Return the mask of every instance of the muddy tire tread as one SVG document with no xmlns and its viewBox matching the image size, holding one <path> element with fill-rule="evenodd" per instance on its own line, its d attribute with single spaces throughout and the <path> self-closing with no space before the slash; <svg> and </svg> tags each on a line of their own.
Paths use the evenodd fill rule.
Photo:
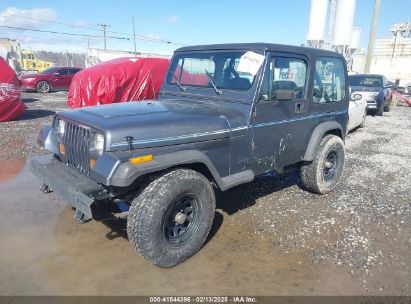
<svg viewBox="0 0 411 304">
<path fill-rule="evenodd" d="M 160 176 L 149 184 L 132 202 L 127 223 L 127 231 L 129 240 L 138 253 L 151 263 L 166 268 L 171 267 L 181 262 L 193 254 L 201 248 L 201 246 L 193 250 L 186 250 L 186 254 L 182 254 L 182 258 L 177 263 L 171 262 L 165 262 L 158 253 L 156 248 L 152 246 L 152 242 L 147 237 L 151 232 L 150 226 L 144 221 L 153 216 L 157 207 L 157 206 L 154 202 L 157 196 L 159 196 L 159 189 L 162 187 L 172 187 L 173 183 L 175 184 L 177 179 L 201 179 L 207 182 L 209 186 L 209 191 L 212 191 L 212 211 L 214 215 L 215 208 L 215 198 L 212 186 L 206 178 L 201 174 L 193 170 L 187 169 L 178 169 L 173 171 L 167 172 Z M 211 227 L 214 217 L 214 216 L 212 216 L 208 224 L 208 231 Z M 207 233 L 202 241 L 204 242 L 208 233 Z"/>
<path fill-rule="evenodd" d="M 324 188 L 321 182 L 318 177 L 318 170 L 319 162 L 322 161 L 322 152 L 326 146 L 331 140 L 335 140 L 339 141 L 343 148 L 343 152 L 345 156 L 344 146 L 343 142 L 341 138 L 335 135 L 330 134 L 323 137 L 320 143 L 315 156 L 314 160 L 310 163 L 301 167 L 300 174 L 301 179 L 303 184 L 306 189 L 312 192 L 319 194 L 325 194 L 331 192 L 335 187 L 338 183 L 341 178 L 342 174 L 338 177 L 338 179 L 332 189 L 328 189 Z"/>
</svg>

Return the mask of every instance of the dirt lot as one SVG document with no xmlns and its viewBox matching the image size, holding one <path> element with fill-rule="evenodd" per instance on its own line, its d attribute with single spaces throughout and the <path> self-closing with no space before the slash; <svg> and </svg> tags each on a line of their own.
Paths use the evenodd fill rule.
<svg viewBox="0 0 411 304">
<path fill-rule="evenodd" d="M 326 196 L 320 196 L 302 191 L 297 173 L 259 177 L 252 183 L 238 187 L 218 196 L 218 209 L 210 239 L 199 253 L 179 266 L 167 270 L 150 265 L 137 255 L 128 243 L 123 222 L 93 222 L 83 225 L 75 225 L 70 207 L 54 194 L 44 195 L 38 190 L 39 184 L 24 165 L 29 157 L 43 152 L 35 147 L 35 135 L 42 124 L 52 119 L 50 115 L 65 108 L 65 92 L 43 95 L 26 93 L 25 99 L 29 109 L 19 121 L 0 124 L 0 295 L 257 295 L 411 295 L 411 108 L 398 107 L 381 117 L 368 117 L 366 127 L 349 135 L 346 141 L 347 159 L 344 176 L 336 191 Z"/>
</svg>

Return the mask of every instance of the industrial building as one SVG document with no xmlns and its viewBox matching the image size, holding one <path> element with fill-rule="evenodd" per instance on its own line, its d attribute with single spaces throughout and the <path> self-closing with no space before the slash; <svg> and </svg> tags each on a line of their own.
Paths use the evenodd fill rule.
<svg viewBox="0 0 411 304">
<path fill-rule="evenodd" d="M 307 46 L 315 48 L 319 48 L 333 50 L 343 54 L 347 61 L 347 65 L 350 73 L 356 74 L 365 72 L 366 56 L 366 51 L 360 47 L 361 28 L 354 25 L 354 18 L 356 6 L 356 0 L 311 0 L 310 15 L 307 36 Z M 411 84 L 411 22 L 392 24 L 390 30 L 393 35 L 391 38 L 384 38 L 376 39 L 375 46 L 371 61 L 370 73 L 377 74 L 384 74 L 388 79 L 401 85 L 406 86 Z"/>
</svg>

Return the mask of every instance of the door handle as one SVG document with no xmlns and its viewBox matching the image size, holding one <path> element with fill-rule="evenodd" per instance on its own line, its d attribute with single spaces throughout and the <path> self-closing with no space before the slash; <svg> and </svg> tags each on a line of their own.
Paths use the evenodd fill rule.
<svg viewBox="0 0 411 304">
<path fill-rule="evenodd" d="M 296 114 L 300 114 L 303 113 L 304 109 L 304 107 L 303 103 L 298 102 L 296 103 L 295 104 L 295 112 Z"/>
</svg>

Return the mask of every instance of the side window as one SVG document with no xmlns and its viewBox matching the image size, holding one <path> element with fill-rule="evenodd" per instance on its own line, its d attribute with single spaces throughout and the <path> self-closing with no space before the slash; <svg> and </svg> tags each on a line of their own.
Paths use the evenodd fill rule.
<svg viewBox="0 0 411 304">
<path fill-rule="evenodd" d="M 68 75 L 69 72 L 68 69 L 63 69 L 58 71 L 59 75 Z"/>
<path fill-rule="evenodd" d="M 335 58 L 319 58 L 316 62 L 316 69 L 314 77 L 313 98 L 313 103 L 328 103 L 340 101 L 345 98 L 345 82 L 346 84 L 344 65 L 341 59 Z"/>
<path fill-rule="evenodd" d="M 304 94 L 306 85 L 307 64 L 303 60 L 296 58 L 280 57 L 276 57 L 269 63 L 269 67 L 266 69 L 261 91 L 261 99 L 266 100 L 290 100 L 304 98 Z"/>
<path fill-rule="evenodd" d="M 79 69 L 70 69 L 69 71 L 70 75 L 73 75 L 77 73 L 78 71 L 79 73 Z"/>
</svg>

